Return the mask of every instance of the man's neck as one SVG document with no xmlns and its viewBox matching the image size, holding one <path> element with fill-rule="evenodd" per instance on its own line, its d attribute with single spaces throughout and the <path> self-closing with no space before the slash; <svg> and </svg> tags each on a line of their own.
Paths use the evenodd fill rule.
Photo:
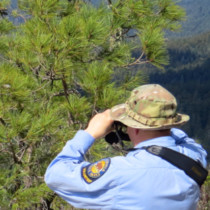
<svg viewBox="0 0 210 210">
<path fill-rule="evenodd" d="M 159 130 L 155 131 L 141 130 L 139 132 L 135 139 L 133 140 L 132 141 L 134 145 L 135 146 L 141 142 L 146 141 L 150 139 L 152 139 L 164 136 L 170 136 L 170 129 L 166 129 L 168 130 Z"/>
</svg>

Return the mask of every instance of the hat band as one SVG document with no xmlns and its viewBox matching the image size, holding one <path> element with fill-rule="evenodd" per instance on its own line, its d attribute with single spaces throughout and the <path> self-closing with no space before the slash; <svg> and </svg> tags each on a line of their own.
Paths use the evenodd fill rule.
<svg viewBox="0 0 210 210">
<path fill-rule="evenodd" d="M 172 125 L 177 122 L 180 121 L 180 116 L 178 115 L 173 116 L 175 117 L 163 118 L 148 118 L 143 116 L 139 114 L 138 114 L 130 109 L 128 108 L 130 107 L 126 106 L 126 111 L 127 115 L 138 122 L 148 126 L 151 126 Z"/>
</svg>

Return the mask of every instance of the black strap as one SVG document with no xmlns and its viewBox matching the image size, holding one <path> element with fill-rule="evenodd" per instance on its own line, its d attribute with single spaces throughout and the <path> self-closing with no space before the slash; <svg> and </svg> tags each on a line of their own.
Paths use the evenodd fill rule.
<svg viewBox="0 0 210 210">
<path fill-rule="evenodd" d="M 151 146 L 143 147 L 146 151 L 152 154 L 160 157 L 166 160 L 180 169 L 184 170 L 186 174 L 196 181 L 200 187 L 203 184 L 207 177 L 208 173 L 208 171 L 198 162 L 192 159 L 187 156 L 168 148 L 160 146 L 153 145 Z"/>
</svg>

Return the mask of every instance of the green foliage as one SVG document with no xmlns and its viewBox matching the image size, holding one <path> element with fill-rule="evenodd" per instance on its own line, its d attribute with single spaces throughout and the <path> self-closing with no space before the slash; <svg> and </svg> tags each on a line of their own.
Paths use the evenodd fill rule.
<svg viewBox="0 0 210 210">
<path fill-rule="evenodd" d="M 69 111 L 74 117 L 74 121 L 77 122 L 83 122 L 87 121 L 87 115 L 89 115 L 91 110 L 91 104 L 87 99 L 86 97 L 80 97 L 76 94 L 70 94 L 68 98 L 69 103 L 66 101 L 64 102 L 63 107 L 64 109 Z"/>
<path fill-rule="evenodd" d="M 123 101 L 128 94 L 129 90 L 143 83 L 144 78 L 140 71 L 132 71 L 130 67 L 145 63 L 149 63 L 161 67 L 167 63 L 167 56 L 164 35 L 164 30 L 173 28 L 183 16 L 183 11 L 170 0 L 142 1 L 128 1 L 120 0 L 102 4 L 96 7 L 86 1 L 48 0 L 19 0 L 17 9 L 10 12 L 15 16 L 22 18 L 23 22 L 15 26 L 10 22 L 6 14 L 0 16 L 0 120 L 0 165 L 1 169 L 0 176 L 0 207 L 7 209 L 66 209 L 68 205 L 50 191 L 43 182 L 43 177 L 46 169 L 50 162 L 62 148 L 68 139 L 72 138 L 78 129 L 84 129 L 90 117 L 96 113 Z M 94 161 L 105 156 L 116 155 L 121 155 L 121 153 L 114 153 L 112 149 L 108 148 L 104 140 L 99 140 L 87 155 L 87 160 Z M 132 50 L 138 48 L 142 51 L 140 57 L 133 57 Z M 136 38 L 135 42 L 131 40 L 134 36 Z"/>
<path fill-rule="evenodd" d="M 12 205 L 12 209 L 19 209 L 17 208 L 25 209 L 35 205 L 38 207 L 36 208 L 44 207 L 40 204 L 40 200 L 45 199 L 50 199 L 53 195 L 52 191 L 44 184 L 42 184 L 37 187 L 31 187 L 27 189 L 20 189 L 15 192 L 17 193 L 12 196 L 15 198 L 15 204 Z M 30 200 L 28 199 L 29 197 L 30 199 Z"/>
<path fill-rule="evenodd" d="M 168 60 L 166 60 L 167 56 L 166 50 L 165 49 L 165 45 L 162 32 L 161 32 L 160 28 L 157 28 L 153 29 L 153 25 L 150 25 L 150 24 L 146 26 L 144 31 L 142 33 L 140 38 L 142 43 L 143 43 L 143 49 L 145 49 L 145 52 L 147 56 L 147 59 L 154 65 L 158 67 L 161 67 L 160 63 L 161 64 L 168 64 Z"/>
<path fill-rule="evenodd" d="M 13 25 L 9 20 L 5 19 L 1 19 L 0 22 L 0 34 L 8 33 L 12 28 L 13 30 Z"/>
</svg>

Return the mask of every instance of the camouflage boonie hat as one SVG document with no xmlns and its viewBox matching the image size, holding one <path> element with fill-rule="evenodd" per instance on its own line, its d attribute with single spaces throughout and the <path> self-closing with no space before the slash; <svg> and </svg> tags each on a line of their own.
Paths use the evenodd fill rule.
<svg viewBox="0 0 210 210">
<path fill-rule="evenodd" d="M 131 92 L 131 96 L 128 99 L 125 104 L 121 104 L 114 106 L 111 110 L 111 116 L 113 120 L 122 122 L 124 124 L 130 127 L 147 130 L 161 130 L 182 125 L 189 120 L 189 116 L 184 114 L 176 113 L 177 104 L 176 99 L 171 93 L 161 86 L 157 84 L 150 84 L 148 85 L 144 85 L 136 88 Z"/>
</svg>

